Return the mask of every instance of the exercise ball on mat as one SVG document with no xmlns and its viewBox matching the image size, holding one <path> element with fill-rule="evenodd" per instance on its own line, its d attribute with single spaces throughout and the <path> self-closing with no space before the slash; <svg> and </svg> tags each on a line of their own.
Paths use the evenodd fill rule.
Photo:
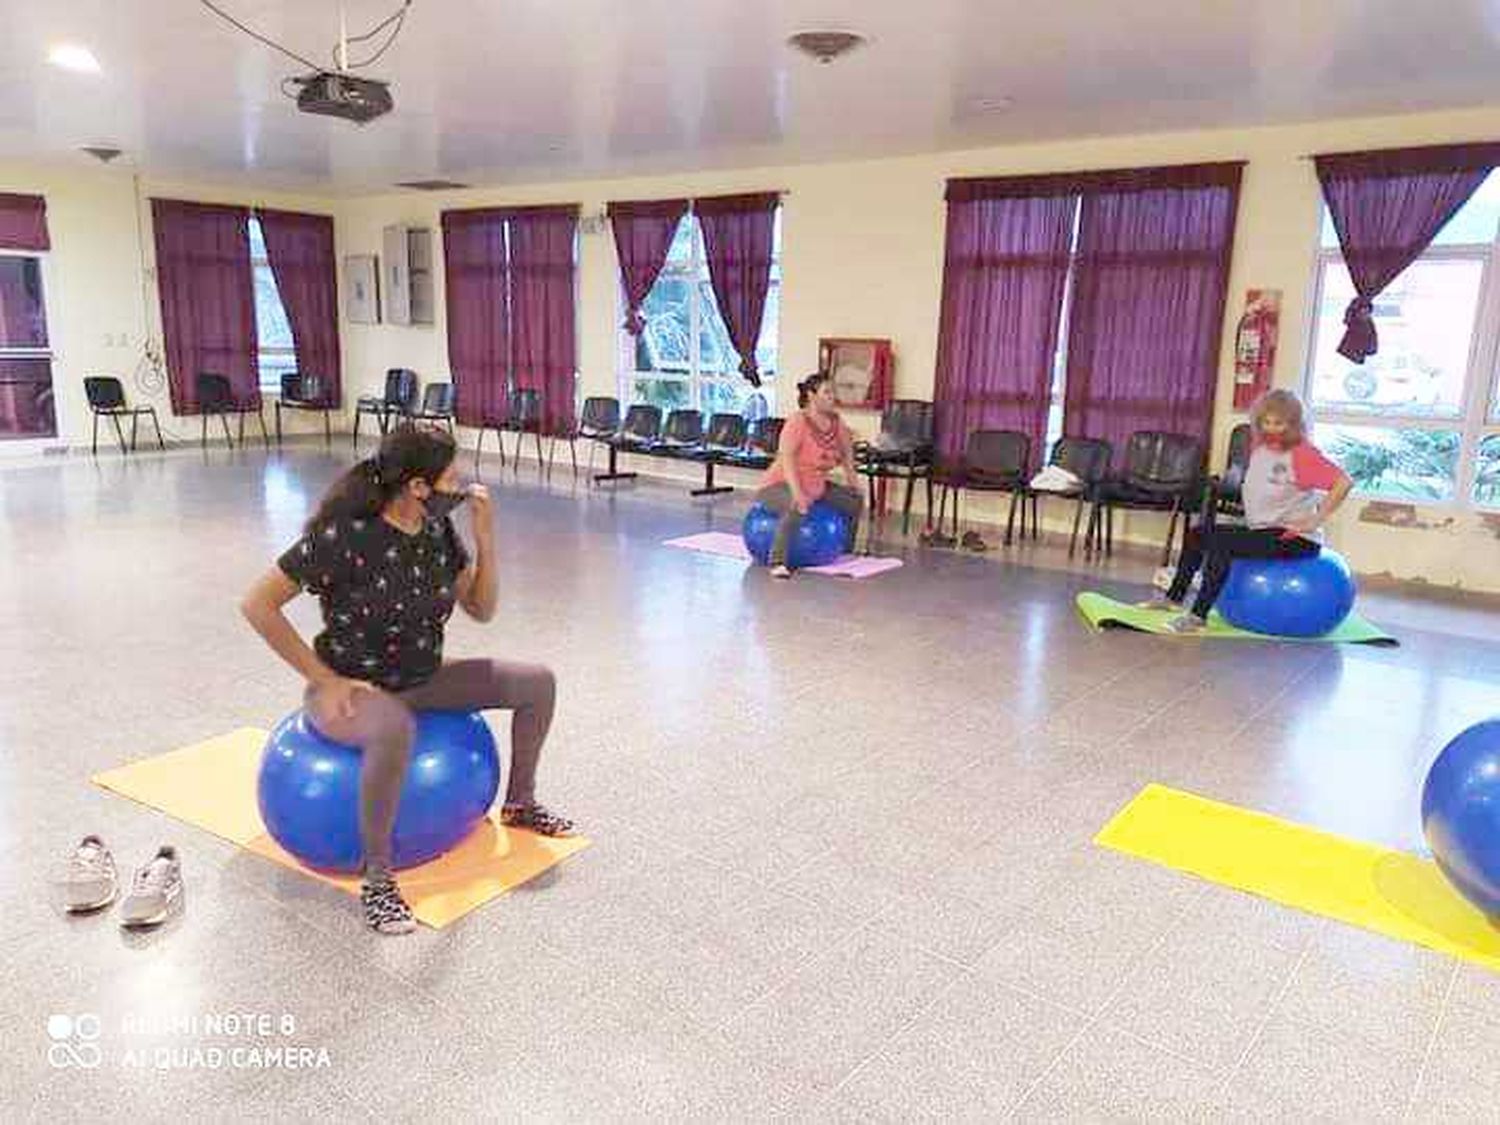
<svg viewBox="0 0 1500 1125">
<path fill-rule="evenodd" d="M 315 869 L 342 872 L 359 871 L 364 856 L 359 833 L 359 779 L 362 753 L 355 747 L 335 742 L 319 733 L 301 710 L 280 721 L 270 736 L 258 775 L 258 799 L 261 816 L 271 836 L 287 851 Z M 393 839 L 393 867 L 400 869 L 428 862 L 459 844 L 488 812 L 500 785 L 500 763 L 495 741 L 487 725 L 476 712 L 434 711 L 416 713 L 417 731 L 400 798 Z"/>
<path fill-rule="evenodd" d="M 1500 719 L 1491 719 L 1470 727 L 1447 744 L 1430 769 L 1422 791 L 1421 815 L 1424 834 L 1441 872 L 1462 895 L 1492 919 L 1500 920 Z"/>
<path fill-rule="evenodd" d="M 822 501 L 817 501 L 810 506 L 789 546 L 787 564 L 794 569 L 821 566 L 834 562 L 843 554 L 849 531 L 849 517 Z M 780 516 L 758 502 L 750 508 L 745 517 L 742 530 L 745 545 L 756 562 L 761 565 L 767 564 Z"/>
<path fill-rule="evenodd" d="M 1227 582 L 1215 606 L 1229 624 L 1255 633 L 1292 637 L 1320 637 L 1337 627 L 1349 614 L 1355 599 L 1355 582 L 1344 558 L 1336 552 L 1324 547 L 1317 555 L 1290 559 L 1240 559 L 1233 562 Z"/>
</svg>

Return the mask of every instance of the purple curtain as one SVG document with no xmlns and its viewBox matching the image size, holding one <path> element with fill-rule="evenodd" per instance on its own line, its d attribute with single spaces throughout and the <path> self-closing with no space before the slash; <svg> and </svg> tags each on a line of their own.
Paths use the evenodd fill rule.
<svg viewBox="0 0 1500 1125">
<path fill-rule="evenodd" d="M 1345 312 L 1346 331 L 1336 350 L 1357 364 L 1378 352 L 1378 336 L 1372 317 L 1373 299 L 1416 259 L 1500 162 L 1500 144 L 1446 146 L 1321 156 L 1315 158 L 1317 172 L 1357 296 Z"/>
<path fill-rule="evenodd" d="M 511 348 L 506 237 L 508 212 L 502 208 L 447 211 L 442 213 L 449 361 L 456 392 L 456 417 L 464 426 L 500 425 L 507 418 Z"/>
<path fill-rule="evenodd" d="M 177 415 L 197 414 L 196 377 L 208 371 L 227 376 L 237 403 L 253 406 L 260 405 L 255 309 L 248 226 L 249 212 L 247 208 L 157 199 L 152 202 L 159 293 L 172 408 Z"/>
<path fill-rule="evenodd" d="M 35 258 L 20 256 L 2 256 L 0 260 L 0 346 L 34 348 L 46 347 L 48 340 L 39 261 Z"/>
<path fill-rule="evenodd" d="M 1027 198 L 949 198 L 935 389 L 937 440 L 941 460 L 950 466 L 961 458 L 970 432 L 986 428 L 1018 430 L 1030 435 L 1034 456 L 1043 454 L 1053 366 L 1066 281 L 1076 194 L 1061 194 Z"/>
<path fill-rule="evenodd" d="M 576 333 L 575 249 L 578 209 L 577 205 L 515 209 L 510 215 L 511 330 L 515 387 L 541 390 L 544 431 L 551 433 L 571 433 L 574 421 L 577 366 Z"/>
<path fill-rule="evenodd" d="M 1067 435 L 1106 439 L 1119 451 L 1132 431 L 1157 430 L 1188 434 L 1206 442 L 1210 433 L 1242 163 L 1139 170 L 1121 179 L 1120 186 L 1092 185 L 1082 193 L 1069 320 L 1064 429 Z"/>
<path fill-rule="evenodd" d="M 45 200 L 42 196 L 8 193 L 0 193 L 0 248 L 19 251 L 43 252 L 50 249 Z"/>
<path fill-rule="evenodd" d="M 261 209 L 258 214 L 267 250 L 267 256 L 292 333 L 299 372 L 305 380 L 316 380 L 318 400 L 336 409 L 341 405 L 341 359 L 339 343 L 334 221 L 328 216 Z"/>
<path fill-rule="evenodd" d="M 741 360 L 739 371 L 753 387 L 761 385 L 755 354 L 761 328 L 773 261 L 775 212 L 781 198 L 775 193 L 764 193 L 695 199 L 693 206 L 703 232 L 708 269 L 718 308 Z"/>
<path fill-rule="evenodd" d="M 610 202 L 607 209 L 617 252 L 622 286 L 626 300 L 626 317 L 624 326 L 633 336 L 639 336 L 646 325 L 639 311 L 664 266 L 676 231 L 689 206 L 687 199 L 654 201 Z"/>
</svg>

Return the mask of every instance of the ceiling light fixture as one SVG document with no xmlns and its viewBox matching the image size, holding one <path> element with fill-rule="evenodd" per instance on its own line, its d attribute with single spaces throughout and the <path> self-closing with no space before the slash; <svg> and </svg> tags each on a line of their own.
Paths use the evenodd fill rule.
<svg viewBox="0 0 1500 1125">
<path fill-rule="evenodd" d="M 1007 96 L 976 97 L 970 104 L 973 111 L 980 113 L 995 113 L 1007 111 L 1014 106 L 1014 98 Z"/>
<path fill-rule="evenodd" d="M 101 72 L 101 66 L 93 52 L 83 45 L 72 43 L 64 43 L 51 47 L 48 56 L 48 62 L 53 66 L 76 73 L 97 74 Z"/>
</svg>

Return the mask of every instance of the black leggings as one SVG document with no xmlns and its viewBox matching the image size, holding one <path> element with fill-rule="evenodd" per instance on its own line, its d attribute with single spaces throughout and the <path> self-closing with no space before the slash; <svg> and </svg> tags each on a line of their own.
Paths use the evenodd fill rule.
<svg viewBox="0 0 1500 1125">
<path fill-rule="evenodd" d="M 1215 527 L 1210 519 L 1198 527 L 1188 531 L 1173 582 L 1167 593 L 1169 600 L 1180 604 L 1185 598 L 1193 578 L 1201 568 L 1203 575 L 1200 589 L 1191 610 L 1197 617 L 1206 618 L 1222 591 L 1234 559 L 1286 559 L 1308 557 L 1319 553 L 1320 547 L 1317 542 L 1297 535 L 1290 535 L 1282 528 Z"/>
</svg>

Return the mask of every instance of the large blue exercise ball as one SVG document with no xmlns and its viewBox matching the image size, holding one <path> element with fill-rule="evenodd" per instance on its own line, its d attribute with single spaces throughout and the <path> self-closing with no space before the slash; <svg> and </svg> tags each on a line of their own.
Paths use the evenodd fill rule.
<svg viewBox="0 0 1500 1125">
<path fill-rule="evenodd" d="M 335 742 L 320 734 L 302 710 L 283 719 L 270 734 L 258 777 L 258 799 L 261 816 L 271 836 L 287 851 L 315 869 L 353 873 L 361 868 L 363 855 L 359 831 L 361 751 L 355 747 Z M 498 792 L 501 769 L 494 737 L 479 714 L 453 711 L 417 712 L 417 733 L 402 789 L 393 835 L 393 867 L 400 869 L 424 863 L 454 848 L 485 817 Z"/>
<path fill-rule="evenodd" d="M 1317 637 L 1332 631 L 1347 617 L 1355 602 L 1356 586 L 1346 561 L 1337 552 L 1324 548 L 1317 555 L 1291 559 L 1242 559 L 1234 561 L 1226 584 L 1215 606 L 1231 625 L 1256 633 L 1292 637 Z"/>
<path fill-rule="evenodd" d="M 1447 744 L 1430 769 L 1423 788 L 1421 811 L 1424 834 L 1440 870 L 1461 894 L 1486 914 L 1500 921 L 1500 719 L 1491 719 L 1470 727 Z"/>
<path fill-rule="evenodd" d="M 844 552 L 850 529 L 849 517 L 824 501 L 817 501 L 810 506 L 789 546 L 787 564 L 794 569 L 822 566 L 836 561 Z M 781 516 L 758 502 L 750 508 L 745 517 L 742 530 L 745 546 L 758 564 L 766 565 Z"/>
</svg>

